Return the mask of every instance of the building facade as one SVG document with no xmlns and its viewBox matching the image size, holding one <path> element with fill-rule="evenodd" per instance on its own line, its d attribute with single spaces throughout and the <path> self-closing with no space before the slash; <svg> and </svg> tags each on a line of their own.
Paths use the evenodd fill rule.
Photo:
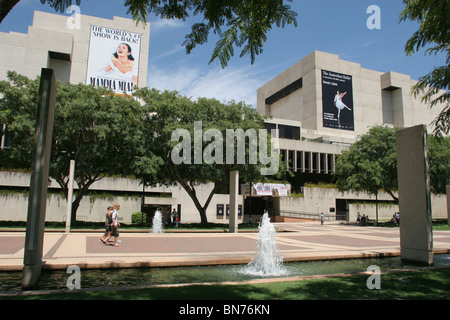
<svg viewBox="0 0 450 320">
<path fill-rule="evenodd" d="M 265 123 L 267 129 L 279 129 L 279 147 L 282 158 L 287 164 L 287 169 L 294 173 L 293 193 L 303 193 L 303 188 L 297 188 L 307 182 L 331 181 L 331 176 L 334 172 L 336 157 L 355 143 L 360 135 L 367 133 L 370 128 L 377 125 L 383 125 L 394 128 L 408 127 L 423 124 L 428 125 L 428 131 L 432 132 L 434 128 L 432 124 L 444 106 L 437 106 L 432 109 L 411 94 L 411 88 L 416 83 L 410 76 L 394 72 L 385 73 L 363 68 L 360 64 L 343 60 L 334 54 L 314 51 L 257 90 L 257 109 L 260 114 L 272 118 Z M 316 201 L 308 201 L 302 197 L 294 201 L 284 198 L 273 199 L 273 210 L 283 213 L 300 212 L 318 214 L 318 210 L 327 214 L 340 216 L 346 220 L 353 219 L 352 203 L 371 202 L 375 200 L 372 196 L 321 190 L 319 193 L 326 193 L 328 197 L 310 196 Z M 443 199 L 434 201 L 436 210 L 433 214 L 445 217 L 444 206 L 439 204 Z M 383 201 L 388 202 L 393 200 L 383 195 Z"/>
<path fill-rule="evenodd" d="M 272 117 L 268 122 L 267 128 L 278 126 L 285 127 L 290 132 L 296 131 L 295 135 L 287 136 L 280 130 L 280 147 L 282 155 L 290 164 L 290 170 L 311 173 L 333 173 L 335 157 L 355 142 L 359 135 L 365 134 L 374 125 L 385 125 L 391 127 L 408 127 L 421 124 L 427 124 L 430 132 L 434 129 L 431 124 L 442 109 L 438 106 L 432 109 L 411 95 L 411 88 L 416 82 L 407 75 L 393 72 L 384 73 L 363 68 L 357 63 L 341 60 L 338 55 L 315 51 L 258 89 L 257 94 L 257 109 L 260 114 Z"/>
</svg>

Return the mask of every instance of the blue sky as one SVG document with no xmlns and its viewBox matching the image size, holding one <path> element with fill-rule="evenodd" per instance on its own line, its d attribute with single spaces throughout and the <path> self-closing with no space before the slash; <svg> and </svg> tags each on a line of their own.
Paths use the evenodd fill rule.
<svg viewBox="0 0 450 320">
<path fill-rule="evenodd" d="M 212 34 L 208 43 L 198 47 L 188 56 L 181 44 L 196 17 L 192 17 L 184 21 L 164 21 L 153 16 L 149 17 L 151 24 L 148 77 L 148 86 L 160 89 L 178 90 L 181 94 L 195 98 L 203 96 L 228 101 L 232 99 L 256 106 L 256 90 L 270 80 L 316 49 L 336 54 L 342 59 L 360 63 L 362 67 L 383 72 L 393 71 L 407 74 L 416 79 L 432 70 L 436 66 L 445 64 L 444 56 L 424 56 L 424 49 L 412 56 L 405 56 L 404 47 L 407 40 L 418 28 L 418 24 L 409 21 L 399 23 L 399 15 L 404 6 L 401 0 L 317 0 L 313 1 L 294 0 L 291 4 L 294 11 L 298 13 L 298 27 L 290 26 L 283 28 L 275 27 L 268 35 L 263 54 L 257 57 L 256 62 L 251 66 L 249 57 L 239 58 L 240 50 L 235 50 L 235 56 L 226 68 L 222 69 L 219 62 L 208 63 L 217 38 Z M 56 13 L 47 5 L 42 5 L 39 0 L 21 0 L 0 25 L 0 32 L 12 31 L 26 33 L 28 28 L 32 23 L 33 11 L 37 10 Z M 110 19 L 114 16 L 128 17 L 122 0 L 82 0 L 80 8 L 82 14 Z M 381 30 L 369 30 L 365 24 L 370 15 L 365 12 L 370 5 L 378 5 L 381 10 Z"/>
</svg>

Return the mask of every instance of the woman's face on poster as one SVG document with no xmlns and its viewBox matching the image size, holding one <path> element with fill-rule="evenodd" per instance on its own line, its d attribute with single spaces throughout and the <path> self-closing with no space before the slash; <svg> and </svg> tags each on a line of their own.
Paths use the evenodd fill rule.
<svg viewBox="0 0 450 320">
<path fill-rule="evenodd" d="M 128 56 L 130 54 L 128 48 L 129 47 L 125 44 L 120 44 L 117 49 L 117 55 L 120 56 Z"/>
</svg>

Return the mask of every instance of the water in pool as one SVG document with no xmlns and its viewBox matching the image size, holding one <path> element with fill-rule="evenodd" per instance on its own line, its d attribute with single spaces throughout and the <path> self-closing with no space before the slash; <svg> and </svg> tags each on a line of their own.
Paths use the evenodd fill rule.
<svg viewBox="0 0 450 320">
<path fill-rule="evenodd" d="M 270 276 L 263 276 L 246 272 L 248 265 L 226 265 L 220 266 L 178 267 L 150 268 L 115 269 L 103 269 L 81 270 L 81 288 L 110 287 L 137 286 L 142 285 L 165 284 L 192 283 L 232 281 L 255 279 Z M 377 265 L 382 270 L 409 268 L 419 267 L 413 264 L 402 262 L 399 257 L 385 258 L 336 260 L 285 263 L 284 267 L 286 271 L 281 277 L 287 277 L 358 272 L 365 272 L 370 265 Z M 40 289 L 44 290 L 59 289 L 66 289 L 67 278 L 71 275 L 63 271 L 51 271 L 43 270 Z M 0 272 L 0 292 L 21 292 L 21 272 Z M 450 254 L 435 255 L 435 266 L 450 266 Z"/>
</svg>

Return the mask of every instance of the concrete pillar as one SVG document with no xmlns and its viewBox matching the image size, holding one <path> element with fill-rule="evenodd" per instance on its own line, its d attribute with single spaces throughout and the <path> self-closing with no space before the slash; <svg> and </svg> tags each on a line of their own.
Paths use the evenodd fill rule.
<svg viewBox="0 0 450 320">
<path fill-rule="evenodd" d="M 229 232 L 232 233 L 237 233 L 238 231 L 238 202 L 239 180 L 239 171 L 233 171 L 231 172 L 230 173 L 230 204 L 229 227 Z"/>
<path fill-rule="evenodd" d="M 41 72 L 40 86 L 36 127 L 32 163 L 26 232 L 24 258 L 24 265 L 22 277 L 22 289 L 35 289 L 39 282 L 41 272 L 44 234 L 45 217 L 47 200 L 48 178 L 52 138 L 56 91 L 56 83 L 53 70 L 43 68 Z"/>
<path fill-rule="evenodd" d="M 397 141 L 398 181 L 399 195 L 400 221 L 401 257 L 404 260 L 413 261 L 433 265 L 433 250 L 432 219 L 430 189 L 430 183 L 428 166 L 427 145 L 427 133 L 425 124 L 409 128 L 396 131 Z"/>
<path fill-rule="evenodd" d="M 450 226 L 450 185 L 448 185 L 446 186 L 447 202 L 447 210 L 448 222 L 448 226 Z"/>
<path fill-rule="evenodd" d="M 65 232 L 70 234 L 71 224 L 72 202 L 73 198 L 73 188 L 74 176 L 75 164 L 75 160 L 70 160 L 69 178 L 68 185 L 67 209 L 66 214 L 66 227 Z M 144 186 L 145 188 L 145 183 Z"/>
</svg>

